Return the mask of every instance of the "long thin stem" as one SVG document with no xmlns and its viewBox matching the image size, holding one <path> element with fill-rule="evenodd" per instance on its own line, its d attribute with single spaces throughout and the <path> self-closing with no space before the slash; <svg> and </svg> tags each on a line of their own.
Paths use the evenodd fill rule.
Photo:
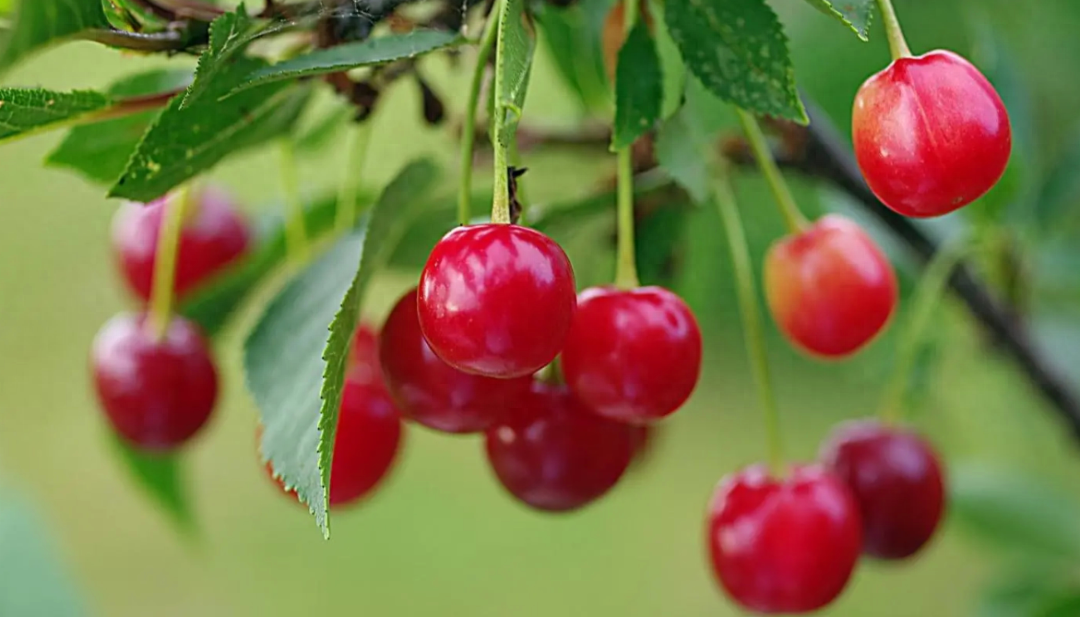
<svg viewBox="0 0 1080 617">
<path fill-rule="evenodd" d="M 725 228 L 735 274 L 745 341 L 761 404 L 768 451 L 768 459 L 773 472 L 777 476 L 784 474 L 784 461 L 782 441 L 779 428 L 779 412 L 772 385 L 760 312 L 749 250 L 743 226 L 732 189 L 727 179 L 726 171 L 715 184 L 714 194 Z"/>
<path fill-rule="evenodd" d="M 509 195 L 508 144 L 503 143 L 502 135 L 506 121 L 506 115 L 509 110 L 501 97 L 504 90 L 505 70 L 503 59 L 505 55 L 506 6 L 508 2 L 519 2 L 523 0 L 496 0 L 492 8 L 492 13 L 497 16 L 499 34 L 496 41 L 495 72 L 492 97 L 494 97 L 493 142 L 494 188 L 491 222 L 501 224 L 511 223 Z"/>
<path fill-rule="evenodd" d="M 479 100 L 487 65 L 498 34 L 499 17 L 494 6 L 485 23 L 485 29 L 477 49 L 477 59 L 471 79 L 468 100 L 466 106 L 461 139 L 461 176 L 458 200 L 458 220 L 461 225 L 467 224 L 471 217 L 470 209 L 471 201 L 474 151 L 476 132 L 476 120 L 479 104 Z"/>
<path fill-rule="evenodd" d="M 798 208 L 792 195 L 774 159 L 765 137 L 754 115 L 747 111 L 740 108 L 736 108 L 739 119 L 758 164 L 768 183 L 788 228 L 793 233 L 798 233 L 808 225 L 808 221 Z"/>
<path fill-rule="evenodd" d="M 161 341 L 166 337 L 172 317 L 172 308 L 174 297 L 174 287 L 179 241 L 187 209 L 192 198 L 191 185 L 183 185 L 172 198 L 166 200 L 156 248 L 149 308 L 149 323 L 154 340 Z"/>
<path fill-rule="evenodd" d="M 346 159 L 347 163 L 343 170 L 339 190 L 336 215 L 336 228 L 339 233 L 347 233 L 355 224 L 357 216 L 357 197 L 367 156 L 371 130 L 370 120 L 365 122 L 351 125 L 348 130 L 348 142 Z"/>
<path fill-rule="evenodd" d="M 303 209 L 299 193 L 299 184 L 294 145 L 291 137 L 287 136 L 280 139 L 280 147 L 281 177 L 286 213 L 286 241 L 288 257 L 294 264 L 307 262 L 309 249 Z"/>
<path fill-rule="evenodd" d="M 617 150 L 617 260 L 615 284 L 623 289 L 632 289 L 638 287 L 640 282 L 636 266 L 634 212 L 633 169 L 632 146 L 628 145 Z M 624 36 L 628 37 L 636 22 L 638 15 L 638 0 L 622 0 L 624 4 Z"/>
<path fill-rule="evenodd" d="M 894 60 L 907 57 L 911 57 L 913 55 L 907 43 L 891 0 L 877 0 L 882 16 L 884 26 L 890 49 L 891 54 Z"/>
</svg>

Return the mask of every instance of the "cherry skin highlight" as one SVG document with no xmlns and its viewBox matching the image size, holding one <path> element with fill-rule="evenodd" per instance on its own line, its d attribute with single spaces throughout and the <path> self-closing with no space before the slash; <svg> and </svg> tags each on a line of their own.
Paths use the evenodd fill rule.
<svg viewBox="0 0 1080 617">
<path fill-rule="evenodd" d="M 593 287 L 580 293 L 571 329 L 561 356 L 562 368 L 567 384 L 581 402 L 598 414 L 619 421 L 638 423 L 656 420 L 672 413 L 684 404 L 693 391 L 700 373 L 703 339 L 693 313 L 681 298 L 666 289 L 653 286 L 624 291 L 614 287 Z"/>
<path fill-rule="evenodd" d="M 772 479 L 764 466 L 753 466 L 727 476 L 719 484 L 709 507 L 707 528 L 709 549 L 715 574 L 726 593 L 744 608 L 760 613 L 781 613 L 790 614 L 812 612 L 832 602 L 844 589 L 858 559 L 862 539 L 858 507 L 849 489 L 831 473 L 816 465 L 795 468 L 788 477 L 781 480 Z"/>
<path fill-rule="evenodd" d="M 781 239 L 768 250 L 764 266 L 764 287 L 768 306 L 780 330 L 800 349 L 816 356 L 834 358 L 850 355 L 869 343 L 886 325 L 897 305 L 898 287 L 894 270 L 881 250 L 855 222 L 837 215 L 826 215 L 801 233 Z"/>
<path fill-rule="evenodd" d="M 530 392 L 517 401 L 504 421 L 488 430 L 486 436 L 486 448 L 488 459 L 498 479 L 513 496 L 534 509 L 552 512 L 563 512 L 580 508 L 596 500 L 613 488 L 626 470 L 634 455 L 636 437 L 632 433 L 633 427 L 597 416 L 584 409 L 565 387 L 535 382 Z"/>
<path fill-rule="evenodd" d="M 855 99 L 853 117 L 853 137 L 855 154 L 860 168 L 870 188 L 881 201 L 900 214 L 911 217 L 932 217 L 946 214 L 970 203 L 984 194 L 997 183 L 1005 171 L 1011 153 L 1011 128 L 1007 112 L 999 96 L 987 79 L 967 60 L 951 52 L 939 50 L 916 57 L 898 59 L 863 83 Z"/>
<path fill-rule="evenodd" d="M 575 282 L 572 267 L 565 253 L 555 242 L 540 232 L 516 225 L 483 224 L 456 228 L 444 236 L 433 250 L 421 275 L 417 299 L 420 327 L 431 348 L 443 361 L 464 372 L 505 379 L 530 375 L 551 362 L 561 350 L 569 330 L 576 302 Z"/>
<path fill-rule="evenodd" d="M 91 348 L 91 365 L 97 396 L 112 426 L 121 437 L 135 448 L 146 451 L 165 452 L 174 450 L 194 437 L 210 418 L 217 399 L 218 378 L 211 352 L 197 327 L 183 318 L 174 316 L 162 341 L 156 340 L 144 314 L 120 314 L 108 321 L 97 334 Z"/>
<path fill-rule="evenodd" d="M 929 542 L 939 525 L 945 506 L 945 493 L 942 467 L 938 456 L 932 446 L 916 433 L 872 420 L 861 420 L 840 425 L 823 447 L 821 456 L 822 462 L 850 487 L 859 505 L 864 529 L 863 551 L 868 555 L 881 559 L 894 560 L 912 557 Z"/>
<path fill-rule="evenodd" d="M 192 197 L 179 240 L 174 286 L 174 292 L 179 298 L 198 287 L 248 251 L 251 241 L 248 225 L 237 209 L 231 197 L 219 189 L 207 188 Z M 174 194 L 144 205 L 130 202 L 123 203 L 115 214 L 112 230 L 112 244 L 127 284 L 139 299 L 147 301 L 151 294 L 154 266 L 160 228 L 165 210 L 180 195 Z"/>
</svg>

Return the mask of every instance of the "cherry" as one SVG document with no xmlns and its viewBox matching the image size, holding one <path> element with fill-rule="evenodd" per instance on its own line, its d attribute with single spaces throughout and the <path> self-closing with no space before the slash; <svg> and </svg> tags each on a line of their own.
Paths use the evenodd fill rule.
<svg viewBox="0 0 1080 617">
<path fill-rule="evenodd" d="M 583 408 L 566 387 L 536 381 L 529 392 L 518 400 L 504 421 L 488 430 L 486 436 L 487 457 L 496 475 L 505 488 L 519 500 L 536 509 L 553 512 L 569 511 L 580 508 L 597 499 L 614 487 L 629 465 L 634 454 L 633 427 L 597 416 Z"/>
<path fill-rule="evenodd" d="M 144 314 L 119 314 L 107 322 L 98 333 L 92 345 L 91 364 L 97 395 L 114 429 L 135 448 L 148 451 L 171 451 L 192 438 L 207 422 L 215 405 L 218 389 L 217 372 L 207 344 L 196 326 L 183 318 L 173 317 L 162 340 L 157 340 Z"/>
<path fill-rule="evenodd" d="M 747 609 L 762 613 L 802 613 L 814 611 L 832 602 L 845 587 L 857 561 L 862 540 L 858 507 L 849 489 L 837 478 L 819 465 L 795 467 L 787 478 L 774 480 L 764 466 L 752 466 L 725 477 L 714 492 L 708 514 L 708 543 L 714 570 L 723 588 L 736 601 Z"/>
<path fill-rule="evenodd" d="M 529 391 L 532 380 L 530 376 L 508 379 L 497 379 L 462 372 L 445 363 L 434 354 L 421 333 L 417 310 L 417 293 L 414 288 L 402 297 L 391 312 L 383 327 L 379 351 L 382 368 L 388 388 L 405 416 L 422 425 L 446 433 L 470 433 L 484 431 L 500 419 L 510 405 Z"/>
<path fill-rule="evenodd" d="M 1011 152 L 1011 128 L 1007 112 L 998 94 L 984 76 L 967 60 L 952 52 L 937 50 L 921 56 L 901 58 L 870 78 L 861 86 L 855 99 L 853 118 L 853 139 L 856 158 L 870 188 L 882 202 L 900 214 L 912 217 L 933 217 L 951 212 L 977 199 L 994 186 L 1004 173 Z"/>
<path fill-rule="evenodd" d="M 872 340 L 888 321 L 897 303 L 898 289 L 894 271 L 883 253 L 870 237 L 853 221 L 837 215 L 827 215 L 802 232 L 780 240 L 769 249 L 764 266 L 764 288 L 769 307 L 779 327 L 792 342 L 808 353 L 825 357 L 841 357 L 855 352 Z"/>
<path fill-rule="evenodd" d="M 496 378 L 511 378 L 530 375 L 551 362 L 562 348 L 569 330 L 576 302 L 574 273 L 567 256 L 555 242 L 540 232 L 516 225 L 482 224 L 456 228 L 444 236 L 433 250 L 421 274 L 417 301 L 420 326 L 433 351 L 444 361 L 462 371 Z"/>
<path fill-rule="evenodd" d="M 384 382 L 379 360 L 379 339 L 375 330 L 370 324 L 362 322 L 358 325 L 352 341 L 347 363 L 347 379 L 366 383 L 377 382 Z"/>
<path fill-rule="evenodd" d="M 193 197 L 180 237 L 176 266 L 174 293 L 179 297 L 196 288 L 246 252 L 251 241 L 248 225 L 237 210 L 231 197 L 219 189 L 208 187 Z M 114 215 L 112 235 L 113 247 L 128 285 L 136 295 L 144 301 L 150 298 L 159 232 L 166 207 L 180 194 L 172 194 L 144 205 L 130 202 L 123 203 Z"/>
<path fill-rule="evenodd" d="M 945 496 L 942 467 L 932 446 L 914 432 L 872 420 L 861 420 L 840 425 L 823 447 L 821 458 L 828 467 L 851 488 L 859 505 L 864 529 L 864 553 L 882 559 L 903 559 L 913 555 L 929 542 L 940 522 L 944 508 Z"/>
<path fill-rule="evenodd" d="M 684 404 L 693 391 L 700 373 L 702 350 L 701 332 L 691 310 L 677 295 L 663 288 L 652 287 L 624 290 L 613 287 L 595 287 L 584 290 L 578 297 L 578 304 L 562 356 L 562 368 L 567 384 L 581 402 L 600 415 L 620 421 L 638 423 L 655 420 L 671 414 Z"/>
</svg>

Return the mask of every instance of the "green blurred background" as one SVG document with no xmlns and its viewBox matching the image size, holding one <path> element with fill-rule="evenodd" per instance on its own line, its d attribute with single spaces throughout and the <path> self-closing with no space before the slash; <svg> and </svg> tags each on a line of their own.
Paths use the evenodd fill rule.
<svg viewBox="0 0 1080 617">
<path fill-rule="evenodd" d="M 762 432 L 741 338 L 722 228 L 714 210 L 696 211 L 687 227 L 678 286 L 697 311 L 705 330 L 708 361 L 693 401 L 667 423 L 651 459 L 605 499 L 580 513 L 553 517 L 529 512 L 505 496 L 485 466 L 480 441 L 410 430 L 400 464 L 375 500 L 334 516 L 333 537 L 326 543 L 305 511 L 281 495 L 259 467 L 254 438 L 256 412 L 242 385 L 239 344 L 255 313 L 248 311 L 217 344 L 225 378 L 224 397 L 212 424 L 190 451 L 187 471 L 200 529 L 195 540 L 182 536 L 131 481 L 115 455 L 91 392 L 86 359 L 92 337 L 108 316 L 130 306 L 112 265 L 107 233 L 115 203 L 76 176 L 40 165 L 61 134 L 51 134 L 0 147 L 0 468 L 4 485 L 32 502 L 88 613 L 119 617 L 329 615 L 519 617 L 548 615 L 602 617 L 718 616 L 737 613 L 715 586 L 705 562 L 703 507 L 721 475 L 763 457 Z M 927 396 L 912 421 L 940 445 L 950 464 L 1018 470 L 1080 497 L 1078 448 L 1009 360 L 993 352 L 960 305 L 950 303 L 941 309 L 934 336 L 943 342 Z M 1080 93 L 1080 3 L 1070 0 L 1021 3 L 1004 0 L 896 1 L 915 52 L 944 46 L 984 64 L 1000 60 L 978 45 L 989 27 L 1016 67 L 1021 87 L 1029 92 L 1038 160 L 1024 161 L 1034 175 L 1052 163 L 1075 131 Z M 915 561 L 898 565 L 862 564 L 849 589 L 825 615 L 888 617 L 975 615 L 983 590 L 997 578 L 1002 555 L 950 517 L 937 541 Z M 850 363 L 820 365 L 791 352 L 769 324 L 770 346 L 790 458 L 809 459 L 835 422 L 872 412 L 891 364 L 895 328 Z M 852 97 L 862 80 L 888 62 L 888 51 L 877 26 L 868 45 L 797 0 L 773 2 L 788 28 L 800 84 L 843 128 L 848 125 Z M 431 153 L 454 175 L 456 144 L 451 127 L 423 127 L 415 84 L 404 81 L 380 103 L 364 183 L 374 191 L 416 154 Z M 38 56 L 4 78 L 5 84 L 57 88 L 104 87 L 122 73 L 173 62 L 122 55 L 91 44 L 74 44 Z M 587 194 L 613 166 L 613 157 L 552 148 L 526 154 L 528 196 L 535 203 Z M 212 176 L 234 190 L 253 212 L 280 199 L 274 148 L 220 166 Z M 524 123 L 573 125 L 578 109 L 542 54 L 532 81 Z M 783 228 L 758 178 L 748 174 L 738 187 L 756 260 Z M 334 143 L 323 155 L 302 160 L 304 190 L 313 194 L 331 190 L 339 174 L 342 143 Z M 458 116 L 467 63 L 425 62 L 423 71 Z M 378 320 L 417 273 L 393 272 L 381 277 L 366 302 L 371 319 Z M 604 276 L 611 261 L 594 257 L 604 247 L 567 239 L 584 281 Z M 848 208 L 840 197 L 796 179 L 799 199 L 808 210 Z M 17 574 L 26 563 L 4 557 L 17 538 L 0 535 L 0 579 Z M 1055 359 L 1075 367 L 1076 351 Z M 1056 311 L 1058 327 L 1077 323 Z M 912 272 L 901 250 L 898 266 Z M 43 607 L 22 615 L 49 615 Z"/>
</svg>

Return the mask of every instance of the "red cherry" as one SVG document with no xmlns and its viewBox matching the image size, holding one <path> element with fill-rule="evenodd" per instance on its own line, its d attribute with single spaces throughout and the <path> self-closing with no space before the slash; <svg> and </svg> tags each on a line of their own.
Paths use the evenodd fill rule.
<svg viewBox="0 0 1080 617">
<path fill-rule="evenodd" d="M 380 359 L 387 386 L 404 415 L 424 426 L 447 433 L 470 433 L 484 431 L 501 418 L 512 403 L 527 394 L 533 379 L 528 376 L 510 379 L 497 379 L 462 372 L 445 363 L 435 355 L 421 333 L 417 311 L 417 294 L 414 288 L 401 298 L 388 317 L 381 334 Z"/>
<path fill-rule="evenodd" d="M 897 303 L 898 287 L 893 268 L 875 242 L 853 221 L 837 215 L 827 215 L 802 232 L 780 240 L 769 249 L 764 266 L 764 288 L 769 307 L 778 326 L 793 343 L 809 353 L 826 357 L 840 357 L 854 353 L 873 339 L 886 325 Z"/>
<path fill-rule="evenodd" d="M 865 420 L 841 424 L 822 448 L 822 462 L 850 487 L 859 505 L 864 529 L 864 553 L 882 559 L 902 559 L 912 556 L 928 543 L 938 526 L 944 509 L 945 495 L 942 468 L 936 453 L 930 444 L 913 432 L 871 420 Z"/>
<path fill-rule="evenodd" d="M 349 354 L 347 365 L 347 379 L 357 382 L 369 383 L 376 382 L 383 382 L 383 377 L 379 361 L 379 340 L 376 331 L 370 324 L 360 323 L 357 327 Z"/>
<path fill-rule="evenodd" d="M 175 274 L 174 291 L 179 297 L 196 288 L 246 252 L 251 240 L 248 225 L 237 210 L 231 197 L 219 189 L 210 187 L 194 195 L 180 237 Z M 120 265 L 128 285 L 137 296 L 145 301 L 150 298 L 159 232 L 166 207 L 179 197 L 177 193 L 146 204 L 124 202 L 117 211 L 113 221 L 112 242 Z"/>
<path fill-rule="evenodd" d="M 576 301 L 574 274 L 567 256 L 555 242 L 540 232 L 515 225 L 484 224 L 456 228 L 448 233 L 434 248 L 422 273 L 418 290 L 418 316 L 423 333 L 434 352 L 451 366 L 466 372 L 498 378 L 510 378 L 530 375 L 551 362 L 562 348 L 569 330 Z"/>
<path fill-rule="evenodd" d="M 504 421 L 487 431 L 486 446 L 489 461 L 502 485 L 519 500 L 536 509 L 554 512 L 576 510 L 597 499 L 614 487 L 629 465 L 634 453 L 633 427 L 605 419 L 589 412 L 572 396 L 566 387 L 536 382 L 530 392 L 518 400 Z"/>
<path fill-rule="evenodd" d="M 150 328 L 145 314 L 120 314 L 108 321 L 97 334 L 91 349 L 91 365 L 98 397 L 114 429 L 133 446 L 145 451 L 171 451 L 192 438 L 208 421 L 216 402 L 218 387 L 216 369 L 210 351 L 196 325 L 180 317 L 173 318 L 163 339 L 158 341 Z"/>
<path fill-rule="evenodd" d="M 832 602 L 844 589 L 858 559 L 862 538 L 857 504 L 849 489 L 837 478 L 819 466 L 796 467 L 786 479 L 774 480 L 764 466 L 753 466 L 723 478 L 713 495 L 708 514 L 708 543 L 714 571 L 726 592 L 743 607 L 761 613 L 802 613 L 814 611 Z"/>
<path fill-rule="evenodd" d="M 976 200 L 994 186 L 1004 173 L 1011 151 L 1011 129 L 1007 112 L 997 92 L 982 74 L 967 60 L 951 52 L 939 50 L 916 57 L 900 58 L 865 82 L 856 95 L 853 116 L 853 139 L 856 158 L 869 186 L 881 201 L 900 214 L 912 217 L 931 217 L 946 214 Z"/>
<path fill-rule="evenodd" d="M 676 294 L 655 286 L 623 291 L 613 287 L 593 287 L 580 293 L 571 329 L 561 356 L 562 368 L 567 384 L 581 402 L 600 415 L 620 421 L 639 423 L 659 419 L 672 413 L 684 404 L 693 391 L 700 373 L 702 350 L 701 332 L 691 310 Z"/>
</svg>

